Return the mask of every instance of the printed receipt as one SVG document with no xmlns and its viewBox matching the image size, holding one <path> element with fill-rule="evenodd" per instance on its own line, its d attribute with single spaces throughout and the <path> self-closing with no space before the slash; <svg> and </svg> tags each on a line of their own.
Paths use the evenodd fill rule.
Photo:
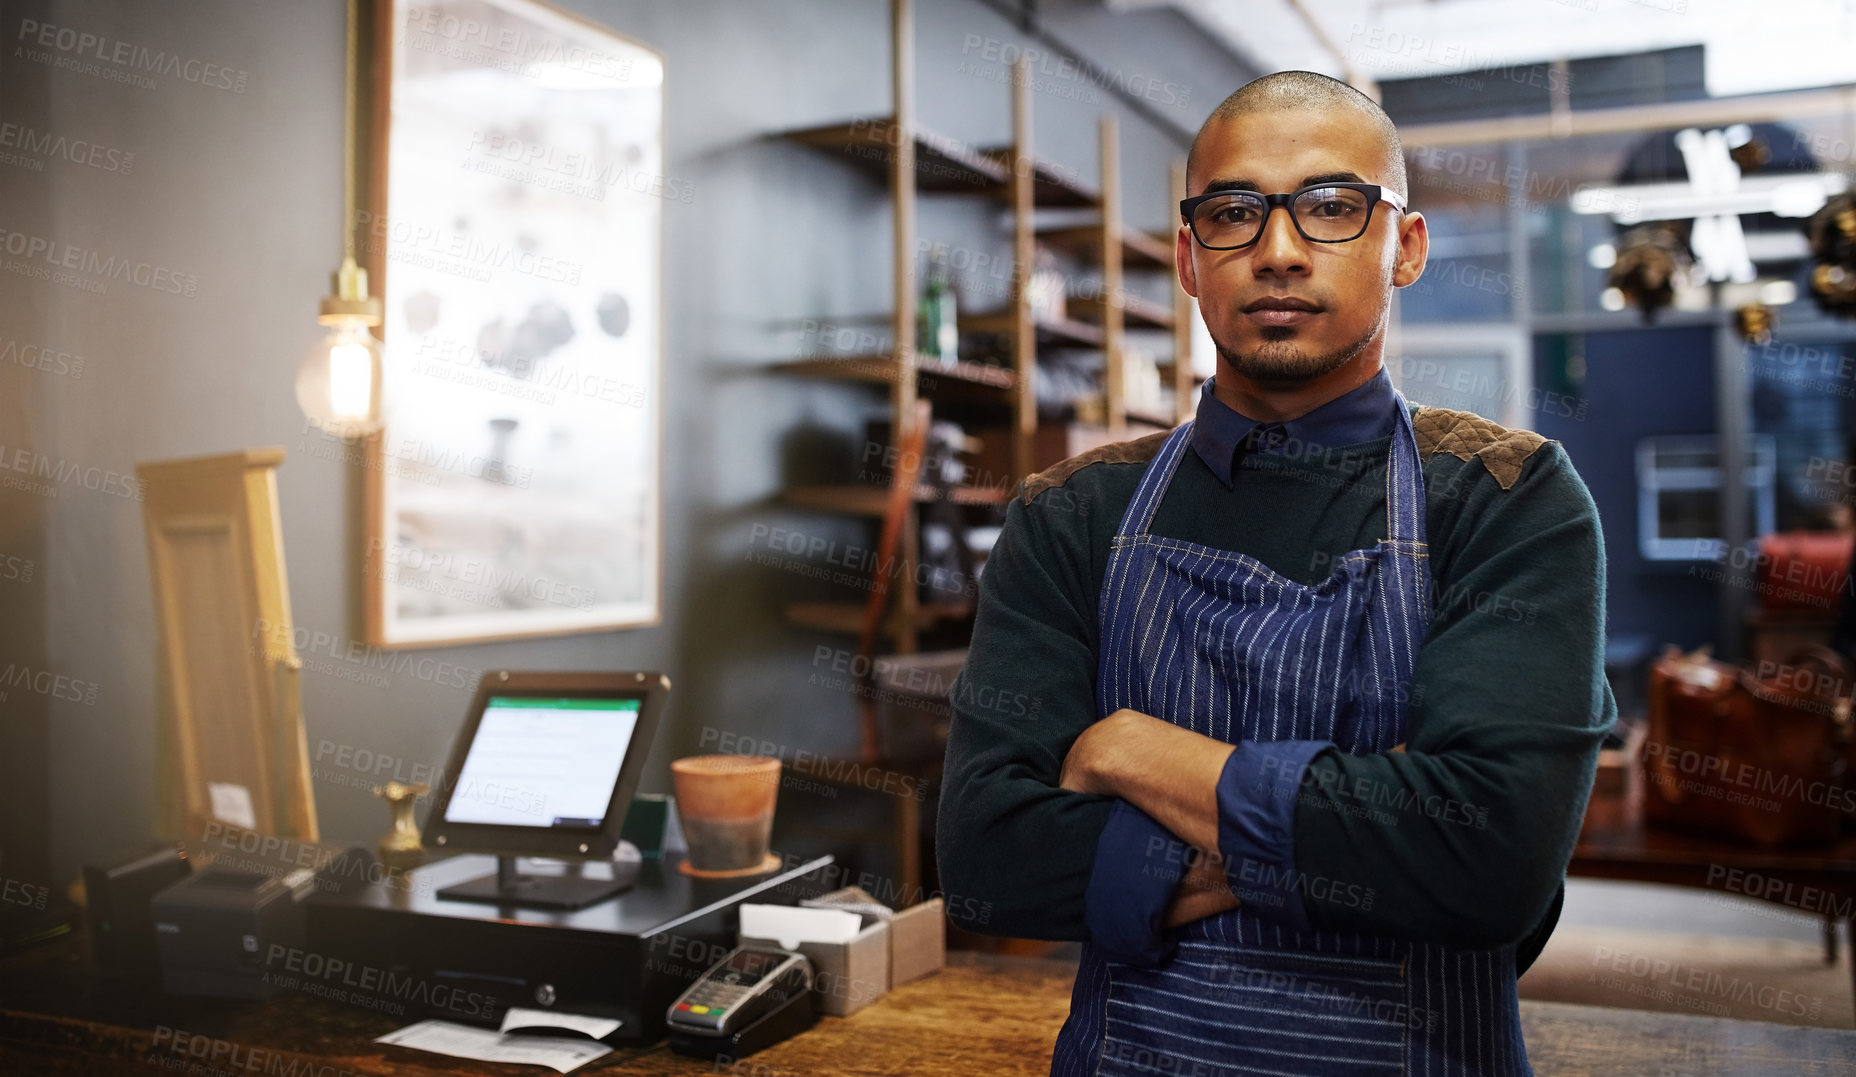
<svg viewBox="0 0 1856 1077">
<path fill-rule="evenodd" d="M 506 1033 L 518 1030 L 565 1029 L 581 1032 L 595 1039 L 601 1039 L 618 1030 L 623 1023 L 619 1020 L 547 1010 L 516 1007 L 510 1007 L 505 1014 L 500 1030 Z"/>
<path fill-rule="evenodd" d="M 378 1038 L 377 1042 L 476 1060 L 544 1065 L 565 1074 L 610 1053 L 613 1048 L 590 1040 L 520 1034 L 508 1034 L 440 1020 L 425 1020 Z"/>
</svg>

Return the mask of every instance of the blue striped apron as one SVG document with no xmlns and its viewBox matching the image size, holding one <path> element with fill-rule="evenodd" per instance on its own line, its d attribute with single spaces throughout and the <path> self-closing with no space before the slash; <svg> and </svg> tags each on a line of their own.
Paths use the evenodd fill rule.
<svg viewBox="0 0 1856 1077">
<path fill-rule="evenodd" d="M 1099 717 L 1127 707 L 1224 741 L 1327 740 L 1355 755 L 1383 752 L 1405 740 L 1407 686 L 1430 614 L 1422 474 L 1408 408 L 1400 396 L 1386 479 L 1388 539 L 1344 556 L 1333 575 L 1313 585 L 1299 585 L 1245 555 L 1148 533 L 1157 509 L 1191 440 L 1192 422 L 1177 428 L 1146 471 L 1113 539 L 1100 602 Z M 1242 907 L 1174 928 L 1175 952 L 1155 967 L 1116 962 L 1086 943 L 1069 1012 L 1053 1053 L 1052 1077 L 1135 1074 L 1222 1075 L 1530 1075 L 1521 1038 L 1513 949 L 1466 951 L 1385 937 L 1317 930 L 1299 933 L 1265 922 Z"/>
</svg>

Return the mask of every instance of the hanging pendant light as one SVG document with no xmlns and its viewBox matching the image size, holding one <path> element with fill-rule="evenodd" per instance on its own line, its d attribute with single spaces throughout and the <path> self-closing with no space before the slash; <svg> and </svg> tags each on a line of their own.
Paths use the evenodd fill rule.
<svg viewBox="0 0 1856 1077">
<path fill-rule="evenodd" d="M 382 425 L 383 348 L 371 330 L 382 321 L 380 299 L 369 295 L 366 271 L 355 262 L 354 207 L 355 86 L 358 25 L 357 0 L 349 0 L 347 17 L 346 76 L 344 100 L 343 263 L 334 276 L 332 294 L 321 301 L 319 322 L 331 330 L 314 346 L 298 367 L 295 386 L 298 403 L 312 424 L 335 436 L 346 438 L 376 433 Z"/>
</svg>

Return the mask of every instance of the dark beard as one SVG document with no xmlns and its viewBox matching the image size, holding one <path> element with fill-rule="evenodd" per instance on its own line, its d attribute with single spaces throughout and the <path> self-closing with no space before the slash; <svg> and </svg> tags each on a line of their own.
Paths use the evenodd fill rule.
<svg viewBox="0 0 1856 1077">
<path fill-rule="evenodd" d="M 1352 360 L 1366 348 L 1383 323 L 1383 317 L 1359 339 L 1335 351 L 1318 355 L 1309 355 L 1301 351 L 1290 338 L 1267 341 L 1256 350 L 1246 354 L 1236 353 L 1214 338 L 1215 349 L 1220 359 L 1237 373 L 1261 385 L 1284 388 L 1300 385 L 1336 370 Z M 1266 335 L 1283 330 L 1265 330 Z"/>
</svg>

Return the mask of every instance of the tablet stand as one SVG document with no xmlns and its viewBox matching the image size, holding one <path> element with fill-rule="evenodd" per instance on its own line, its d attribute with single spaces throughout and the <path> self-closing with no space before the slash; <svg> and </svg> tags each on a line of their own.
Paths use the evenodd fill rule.
<svg viewBox="0 0 1856 1077">
<path fill-rule="evenodd" d="M 604 900 L 630 888 L 636 879 L 642 862 L 641 852 L 632 842 L 622 840 L 610 863 L 610 878 L 583 875 L 584 861 L 567 861 L 577 866 L 571 874 L 521 874 L 516 869 L 516 855 L 497 855 L 497 872 L 438 890 L 436 897 L 441 899 L 478 902 L 514 907 L 569 910 L 582 908 Z"/>
</svg>

